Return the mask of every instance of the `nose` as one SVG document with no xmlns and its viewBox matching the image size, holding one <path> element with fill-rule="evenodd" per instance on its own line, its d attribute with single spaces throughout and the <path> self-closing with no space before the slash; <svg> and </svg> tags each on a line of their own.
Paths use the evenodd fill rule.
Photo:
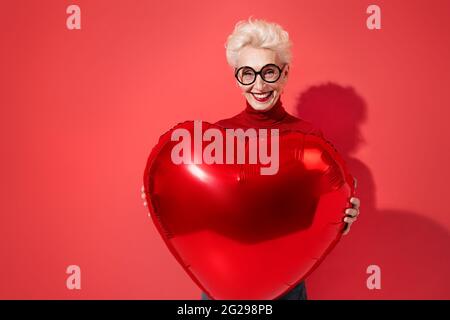
<svg viewBox="0 0 450 320">
<path fill-rule="evenodd" d="M 253 88 L 257 90 L 262 92 L 262 90 L 264 86 L 265 82 L 264 81 L 261 77 L 261 75 L 257 75 Z"/>
</svg>

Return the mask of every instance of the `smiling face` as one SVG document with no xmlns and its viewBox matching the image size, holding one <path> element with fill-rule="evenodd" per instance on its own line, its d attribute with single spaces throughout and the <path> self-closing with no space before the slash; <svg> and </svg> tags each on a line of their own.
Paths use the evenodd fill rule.
<svg viewBox="0 0 450 320">
<path fill-rule="evenodd" d="M 288 79 L 289 65 L 286 65 L 283 70 L 283 63 L 279 59 L 275 51 L 269 49 L 249 47 L 248 45 L 240 50 L 237 62 L 237 68 L 244 66 L 252 67 L 257 72 L 261 70 L 261 68 L 268 64 L 275 64 L 282 69 L 282 73 L 278 81 L 271 83 L 265 82 L 260 75 L 257 76 L 255 82 L 249 85 L 244 85 L 236 81 L 248 102 L 255 110 L 262 111 L 268 111 L 275 105 L 279 98 Z"/>
</svg>

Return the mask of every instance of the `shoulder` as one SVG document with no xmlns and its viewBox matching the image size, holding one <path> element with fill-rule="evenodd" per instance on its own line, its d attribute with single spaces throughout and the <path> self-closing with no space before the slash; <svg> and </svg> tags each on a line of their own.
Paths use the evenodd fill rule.
<svg viewBox="0 0 450 320">
<path fill-rule="evenodd" d="M 234 116 L 227 118 L 219 120 L 213 124 L 223 127 L 228 128 L 246 127 L 245 126 L 245 121 L 242 120 L 242 112 L 238 114 L 237 114 Z"/>
<path fill-rule="evenodd" d="M 225 118 L 227 119 L 222 119 L 217 121 L 214 123 L 213 123 L 214 125 L 223 126 L 228 122 L 231 121 L 231 118 Z"/>
<path fill-rule="evenodd" d="M 321 129 L 310 122 L 299 118 L 290 114 L 287 114 L 286 119 L 285 117 L 284 122 L 287 126 L 287 128 L 299 130 L 305 133 L 310 134 L 317 135 L 321 137 L 323 137 L 323 133 Z"/>
</svg>

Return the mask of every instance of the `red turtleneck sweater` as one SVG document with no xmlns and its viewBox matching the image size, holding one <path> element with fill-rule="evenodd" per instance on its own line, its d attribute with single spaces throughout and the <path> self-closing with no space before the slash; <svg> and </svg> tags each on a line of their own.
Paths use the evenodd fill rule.
<svg viewBox="0 0 450 320">
<path fill-rule="evenodd" d="M 246 100 L 246 108 L 236 115 L 230 118 L 219 120 L 215 124 L 223 127 L 232 129 L 239 128 L 245 129 L 250 128 L 260 129 L 261 128 L 278 128 L 281 132 L 284 130 L 295 129 L 305 133 L 311 133 L 323 137 L 322 131 L 319 129 L 314 127 L 311 123 L 298 118 L 288 113 L 283 106 L 281 99 L 280 97 L 275 105 L 267 111 L 256 111 Z"/>
<path fill-rule="evenodd" d="M 275 105 L 269 111 L 256 111 L 246 100 L 246 108 L 241 112 L 230 118 L 219 120 L 215 124 L 223 127 L 233 129 L 240 128 L 244 129 L 253 128 L 258 129 L 262 128 L 265 129 L 276 128 L 280 130 L 280 132 L 291 129 L 296 129 L 307 134 L 314 134 L 323 137 L 322 131 L 319 129 L 314 127 L 311 123 L 298 118 L 288 113 L 283 107 L 280 97 Z M 278 299 L 283 300 L 304 300 L 307 296 L 304 282 L 301 282 Z M 205 293 L 202 293 L 202 299 L 208 299 Z"/>
</svg>

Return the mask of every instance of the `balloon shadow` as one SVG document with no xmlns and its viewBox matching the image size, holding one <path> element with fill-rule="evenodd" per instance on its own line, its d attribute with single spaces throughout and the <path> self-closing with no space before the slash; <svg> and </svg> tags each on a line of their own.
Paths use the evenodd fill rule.
<svg viewBox="0 0 450 320">
<path fill-rule="evenodd" d="M 420 214 L 406 210 L 377 208 L 376 201 L 376 193 L 377 187 L 369 167 L 353 156 L 366 142 L 362 136 L 360 127 L 367 119 L 367 105 L 363 98 L 351 87 L 345 87 L 332 83 L 327 83 L 309 88 L 300 95 L 295 108 L 295 115 L 312 123 L 323 131 L 325 137 L 331 141 L 346 162 L 351 173 L 357 180 L 356 196 L 361 200 L 360 215 L 351 230 L 308 278 L 308 296 L 313 299 L 450 299 L 450 236 L 446 228 L 428 218 L 433 216 L 433 212 Z M 367 268 L 373 264 L 380 268 L 380 289 L 369 289 L 367 284 L 369 276 Z"/>
</svg>

